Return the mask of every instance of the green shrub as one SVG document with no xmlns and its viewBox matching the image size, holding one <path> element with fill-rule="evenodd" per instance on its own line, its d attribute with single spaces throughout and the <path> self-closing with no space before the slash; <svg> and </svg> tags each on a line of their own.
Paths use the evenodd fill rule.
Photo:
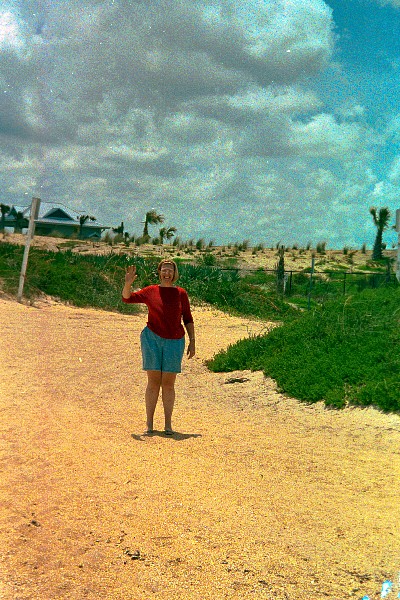
<svg viewBox="0 0 400 600">
<path fill-rule="evenodd" d="M 246 369 L 263 370 L 265 374 L 275 379 L 281 390 L 303 401 L 312 402 L 324 400 L 327 406 L 340 408 L 349 403 L 357 405 L 374 405 L 386 411 L 400 411 L 400 287 L 365 291 L 338 301 L 330 302 L 307 313 L 303 313 L 296 321 L 288 322 L 267 335 L 241 341 L 215 356 L 209 363 L 209 368 L 215 371 L 226 371 Z"/>
<path fill-rule="evenodd" d="M 197 240 L 196 245 L 195 244 L 196 249 L 201 251 L 204 247 L 205 246 L 205 242 L 203 238 L 201 238 Z"/>
<path fill-rule="evenodd" d="M 137 284 L 139 288 L 158 282 L 157 267 L 160 257 L 134 257 L 116 254 L 104 255 L 94 255 L 74 253 L 69 250 L 62 252 L 50 252 L 31 247 L 24 291 L 24 296 L 32 298 L 43 292 L 78 306 L 90 306 L 112 311 L 127 312 L 139 309 L 135 306 L 127 306 L 121 302 L 121 294 L 126 268 L 132 261 L 137 267 L 138 277 Z M 258 286 L 243 282 L 236 269 L 226 270 L 205 265 L 188 265 L 178 261 L 180 274 L 179 285 L 186 288 L 192 301 L 207 302 L 223 310 L 269 320 L 282 319 L 292 313 L 293 309 L 285 303 L 272 297 Z M 19 275 L 24 247 L 0 242 L 0 276 L 4 290 L 16 294 L 18 287 Z M 213 256 L 209 251 L 203 256 Z"/>
<path fill-rule="evenodd" d="M 115 254 L 105 255 L 81 255 L 68 250 L 61 252 L 45 251 L 34 247 L 30 249 L 28 268 L 25 279 L 24 294 L 26 298 L 34 298 L 44 293 L 81 307 L 90 306 L 108 310 L 118 310 L 122 312 L 127 312 L 126 305 L 121 304 L 121 293 L 125 271 L 128 263 L 127 257 Z M 3 282 L 3 287 L 8 293 L 16 294 L 19 282 L 19 276 L 24 248 L 20 246 L 0 243 L 0 277 Z M 135 259 L 135 264 L 142 263 L 140 270 L 142 282 L 153 280 L 157 261 L 151 262 Z"/>
<path fill-rule="evenodd" d="M 200 256 L 197 261 L 199 265 L 210 266 L 216 266 L 217 264 L 217 257 L 211 252 L 206 252 L 206 253 Z"/>
<path fill-rule="evenodd" d="M 247 283 L 240 276 L 236 269 L 228 270 L 198 265 L 181 264 L 179 268 L 180 274 L 179 284 L 187 290 L 191 298 L 209 303 L 223 310 L 238 314 L 253 316 L 267 320 L 274 319 L 281 319 L 293 313 L 293 309 L 281 300 L 272 297 L 258 286 Z"/>
<path fill-rule="evenodd" d="M 262 285 L 271 284 L 271 283 L 275 284 L 276 280 L 276 276 L 275 276 L 274 272 L 268 272 L 261 268 L 260 268 L 252 272 L 248 272 L 242 279 L 243 282 L 255 285 Z"/>
</svg>

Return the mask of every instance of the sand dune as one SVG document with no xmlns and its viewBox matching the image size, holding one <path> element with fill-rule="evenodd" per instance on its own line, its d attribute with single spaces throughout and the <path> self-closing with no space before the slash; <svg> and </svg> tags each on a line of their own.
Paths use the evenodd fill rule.
<svg viewBox="0 0 400 600">
<path fill-rule="evenodd" d="M 162 247 L 149 244 L 137 247 L 133 243 L 128 248 L 122 243 L 111 246 L 104 241 L 94 242 L 86 240 L 70 240 L 61 238 L 42 236 L 35 236 L 31 245 L 44 250 L 57 251 L 72 247 L 72 251 L 81 254 L 122 254 L 150 256 L 169 256 L 195 262 L 200 259 L 204 252 L 196 250 L 189 252 L 187 250 L 174 248 L 171 244 L 166 244 Z M 360 250 L 350 249 L 345 251 L 338 249 L 329 249 L 323 254 L 317 253 L 315 247 L 308 250 L 288 249 L 285 253 L 285 270 L 297 272 L 311 267 L 312 257 L 315 256 L 315 271 L 335 270 L 339 267 L 348 271 L 362 271 L 367 263 L 372 257 L 372 250 L 367 250 L 365 254 Z M 275 269 L 278 259 L 276 248 L 267 248 L 253 252 L 252 248 L 235 253 L 233 247 L 223 246 L 215 246 L 211 251 L 215 254 L 218 261 L 223 264 L 227 260 L 233 260 L 236 266 L 242 269 L 254 269 L 261 268 L 271 270 Z M 25 243 L 26 235 L 10 233 L 0 235 L 0 239 L 7 242 L 21 245 Z M 396 259 L 396 251 L 392 249 L 384 250 L 384 256 Z"/>
</svg>

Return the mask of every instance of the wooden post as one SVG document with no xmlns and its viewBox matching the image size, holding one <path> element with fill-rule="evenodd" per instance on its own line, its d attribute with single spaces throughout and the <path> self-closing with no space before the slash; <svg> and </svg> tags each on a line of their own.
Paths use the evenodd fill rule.
<svg viewBox="0 0 400 600">
<path fill-rule="evenodd" d="M 30 247 L 30 245 L 34 235 L 35 225 L 35 221 L 38 217 L 40 205 L 40 198 L 32 198 L 29 224 L 27 236 L 21 269 L 19 285 L 17 300 L 21 302 L 22 298 L 24 285 Z"/>
<path fill-rule="evenodd" d="M 396 209 L 396 230 L 398 234 L 397 259 L 396 276 L 399 282 L 400 282 L 400 209 Z"/>
<path fill-rule="evenodd" d="M 309 287 L 308 300 L 308 310 L 310 310 L 311 293 L 312 289 L 313 278 L 315 263 L 315 258 L 313 257 L 312 259 L 310 277 Z"/>
</svg>

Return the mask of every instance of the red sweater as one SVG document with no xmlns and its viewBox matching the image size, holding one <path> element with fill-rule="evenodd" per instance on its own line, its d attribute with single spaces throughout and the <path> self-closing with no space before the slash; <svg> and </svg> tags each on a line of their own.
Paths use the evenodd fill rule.
<svg viewBox="0 0 400 600">
<path fill-rule="evenodd" d="M 131 294 L 129 299 L 122 297 L 123 303 L 143 303 L 147 305 L 148 309 L 148 320 L 147 325 L 149 329 L 162 338 L 171 339 L 179 339 L 186 335 L 181 321 L 182 317 L 184 324 L 193 322 L 189 301 L 187 293 L 183 288 L 177 287 L 164 287 L 157 285 L 151 285 Z"/>
</svg>

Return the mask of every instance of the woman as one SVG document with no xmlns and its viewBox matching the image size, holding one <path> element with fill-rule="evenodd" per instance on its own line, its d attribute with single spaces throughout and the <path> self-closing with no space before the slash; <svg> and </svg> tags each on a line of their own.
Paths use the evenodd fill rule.
<svg viewBox="0 0 400 600">
<path fill-rule="evenodd" d="M 183 320 L 189 339 L 187 354 L 190 359 L 195 355 L 195 342 L 194 325 L 187 293 L 184 289 L 174 285 L 178 277 L 178 269 L 174 261 L 166 259 L 160 262 L 158 266 L 158 272 L 160 281 L 159 285 L 152 285 L 135 292 L 131 292 L 131 287 L 137 277 L 135 266 L 129 266 L 125 278 L 125 285 L 122 292 L 122 298 L 124 303 L 145 303 L 148 308 L 148 320 L 147 325 L 141 334 L 141 346 L 143 362 L 143 368 L 147 373 L 148 381 L 145 395 L 147 422 L 147 434 L 153 433 L 153 419 L 161 387 L 165 421 L 165 434 L 173 435 L 171 419 L 175 400 L 175 382 L 177 373 L 181 373 L 181 365 L 185 343 L 185 332 L 181 321 Z"/>
</svg>

